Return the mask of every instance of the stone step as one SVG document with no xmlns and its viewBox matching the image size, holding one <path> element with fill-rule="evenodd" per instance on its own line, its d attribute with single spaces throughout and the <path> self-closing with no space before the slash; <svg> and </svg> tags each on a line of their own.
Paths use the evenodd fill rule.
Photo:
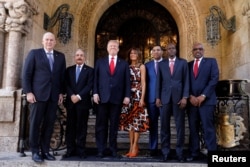
<svg viewBox="0 0 250 167">
<path fill-rule="evenodd" d="M 52 147 L 57 149 L 59 144 L 60 145 L 61 145 L 59 148 L 64 147 L 65 147 L 65 137 L 66 121 L 66 117 L 64 116 L 65 117 L 60 116 L 61 127 L 60 125 L 59 127 L 58 121 L 55 125 L 54 131 L 52 139 Z M 91 111 L 90 113 L 88 123 L 88 130 L 86 141 L 86 146 L 92 147 L 96 147 L 95 138 L 95 121 L 96 116 Z M 118 145 L 118 148 L 128 148 L 129 146 L 129 139 L 128 132 L 126 131 L 118 131 L 117 141 Z M 145 132 L 140 134 L 139 145 L 140 143 L 140 148 L 145 149 L 149 148 L 148 147 L 149 139 L 149 132 Z M 171 127 L 170 125 L 171 131 L 171 148 L 175 148 L 176 140 L 176 130 L 174 120 L 172 116 L 171 118 Z M 189 131 L 187 118 L 186 116 L 185 123 L 185 141 L 184 148 L 187 148 L 188 144 Z M 160 120 L 158 121 L 159 131 L 159 138 L 158 136 L 159 142 L 158 140 L 159 145 L 158 148 L 160 148 Z M 61 138 L 62 133 L 63 134 L 63 138 Z M 60 130 L 63 129 L 63 132 Z M 62 140 L 62 144 L 61 144 L 61 140 Z"/>
<path fill-rule="evenodd" d="M 153 166 L 161 167 L 165 167 L 169 166 L 174 167 L 207 167 L 207 166 L 206 162 L 202 161 L 203 162 L 183 163 L 179 163 L 178 161 L 174 160 L 170 160 L 169 162 L 165 163 L 161 162 L 161 160 L 153 159 L 148 158 L 150 157 L 141 157 L 126 159 L 121 158 L 120 160 L 108 158 L 98 159 L 94 157 L 88 157 L 88 158 L 84 160 L 80 160 L 76 158 L 74 159 L 75 158 L 68 160 L 62 160 L 62 156 L 61 153 L 56 156 L 56 161 L 45 161 L 42 163 L 36 163 L 31 160 L 31 154 L 30 152 L 26 152 L 26 156 L 25 157 L 21 157 L 19 156 L 20 154 L 16 152 L 0 152 L 0 166 L 3 167 L 30 167 L 28 166 L 37 167 L 119 167 L 121 166 L 126 167 L 124 166 L 131 167 L 155 167 Z"/>
<path fill-rule="evenodd" d="M 88 128 L 87 143 L 88 145 L 93 146 L 95 145 L 95 116 L 94 114 L 90 114 L 88 122 Z M 126 131 L 118 131 L 117 143 L 119 148 L 127 148 L 129 145 L 129 139 L 128 132 Z M 140 138 L 139 142 L 143 149 L 144 148 L 148 148 L 149 138 L 149 132 L 145 132 L 140 134 Z M 172 116 L 171 121 L 171 127 L 170 125 L 171 131 L 171 147 L 174 148 L 174 146 L 176 143 L 176 130 L 174 120 Z M 187 116 L 185 122 L 186 123 L 185 128 L 186 135 L 185 133 L 185 147 L 187 147 L 188 143 L 189 130 L 188 125 Z M 160 142 L 160 120 L 158 121 L 159 131 L 159 144 Z"/>
</svg>

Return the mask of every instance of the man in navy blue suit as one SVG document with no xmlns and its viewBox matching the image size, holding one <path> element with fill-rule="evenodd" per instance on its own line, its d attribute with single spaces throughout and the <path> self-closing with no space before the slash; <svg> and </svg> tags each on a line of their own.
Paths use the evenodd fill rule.
<svg viewBox="0 0 250 167">
<path fill-rule="evenodd" d="M 204 49 L 202 43 L 194 43 L 192 52 L 195 60 L 189 62 L 190 91 L 190 95 L 189 100 L 190 104 L 188 108 L 188 112 L 189 126 L 190 132 L 189 143 L 190 157 L 187 158 L 187 161 L 191 161 L 195 160 L 199 158 L 200 144 L 199 129 L 200 131 L 200 122 L 201 120 L 202 127 L 204 134 L 204 140 L 207 147 L 208 151 L 214 151 L 217 149 L 216 138 L 216 130 L 214 124 L 214 113 L 217 101 L 216 96 L 215 88 L 219 78 L 219 72 L 217 63 L 215 58 L 208 58 L 204 57 Z"/>
<path fill-rule="evenodd" d="M 25 61 L 23 70 L 22 79 L 23 92 L 27 95 L 27 100 L 30 104 L 30 127 L 29 136 L 30 146 L 32 153 L 32 159 L 36 162 L 43 162 L 44 159 L 49 160 L 55 160 L 55 157 L 49 153 L 51 134 L 52 136 L 54 124 L 56 117 L 57 106 L 63 102 L 64 86 L 64 78 L 66 66 L 65 58 L 64 54 L 53 49 L 55 48 L 56 42 L 54 34 L 48 32 L 43 35 L 42 43 L 44 47 L 39 49 L 34 49 L 30 51 Z M 40 156 L 40 150 L 42 154 Z"/>
<path fill-rule="evenodd" d="M 158 152 L 158 121 L 160 113 L 160 108 L 156 106 L 155 102 L 156 102 L 155 90 L 156 88 L 156 78 L 158 69 L 158 65 L 162 60 L 163 51 L 161 47 L 162 46 L 154 46 L 151 51 L 152 52 L 153 60 L 145 64 L 146 68 L 146 72 L 147 76 L 146 78 L 147 82 L 146 96 L 147 104 L 147 108 L 149 112 L 149 116 L 150 122 L 149 129 L 150 133 L 149 138 L 149 143 L 150 155 L 153 156 L 157 156 Z"/>
<path fill-rule="evenodd" d="M 171 43 L 167 47 L 168 59 L 164 60 L 159 63 L 159 67 L 157 75 L 156 86 L 156 105 L 161 108 L 160 112 L 161 128 L 161 148 L 163 156 L 163 161 L 168 161 L 170 152 L 170 137 L 171 139 L 170 125 L 171 115 L 173 114 L 175 122 L 177 134 L 176 152 L 177 158 L 179 162 L 184 162 L 183 152 L 185 129 L 185 108 L 187 103 L 187 99 L 189 96 L 189 88 L 188 65 L 186 60 L 176 57 L 176 48 L 175 44 Z"/>
<path fill-rule="evenodd" d="M 75 54 L 75 65 L 68 67 L 66 71 L 66 90 L 67 94 L 66 98 L 67 118 L 66 142 L 67 146 L 67 152 L 63 157 L 70 157 L 76 153 L 82 159 L 86 158 L 86 151 L 85 146 L 86 142 L 88 121 L 89 113 L 89 109 L 92 107 L 91 102 L 91 92 L 93 83 L 94 69 L 89 66 L 85 64 L 86 57 L 84 50 L 78 49 Z"/>
<path fill-rule="evenodd" d="M 105 155 L 105 151 L 107 147 L 107 138 L 109 138 L 109 148 L 113 157 L 117 157 L 117 137 L 119 121 L 120 114 L 121 112 L 122 104 L 129 104 L 130 100 L 130 75 L 129 66 L 127 62 L 121 59 L 117 56 L 119 49 L 119 42 L 116 40 L 110 40 L 107 45 L 107 50 L 109 55 L 103 58 L 98 59 L 95 65 L 94 72 L 94 80 L 93 95 L 94 101 L 97 105 L 96 120 L 96 141 L 98 152 L 97 157 L 101 158 Z"/>
</svg>

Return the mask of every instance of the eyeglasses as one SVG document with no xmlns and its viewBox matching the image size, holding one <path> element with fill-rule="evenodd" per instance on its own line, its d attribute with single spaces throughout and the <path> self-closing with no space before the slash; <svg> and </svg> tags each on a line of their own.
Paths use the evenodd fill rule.
<svg viewBox="0 0 250 167">
<path fill-rule="evenodd" d="M 193 51 L 197 51 L 197 50 L 201 51 L 205 50 L 202 48 L 193 48 Z"/>
</svg>

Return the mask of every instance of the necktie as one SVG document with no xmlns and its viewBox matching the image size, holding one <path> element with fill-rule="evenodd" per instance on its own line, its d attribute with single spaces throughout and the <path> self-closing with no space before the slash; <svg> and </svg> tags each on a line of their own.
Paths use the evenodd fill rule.
<svg viewBox="0 0 250 167">
<path fill-rule="evenodd" d="M 158 63 L 160 63 L 156 61 L 155 64 L 155 72 L 157 75 L 158 67 Z"/>
<path fill-rule="evenodd" d="M 79 65 L 77 65 L 76 70 L 76 83 L 78 80 L 81 69 L 81 66 Z"/>
<path fill-rule="evenodd" d="M 114 61 L 114 56 L 112 56 L 110 63 L 110 72 L 112 76 L 114 73 L 115 68 Z"/>
<path fill-rule="evenodd" d="M 196 59 L 195 62 L 193 70 L 194 74 L 195 79 L 196 78 L 198 73 L 199 64 L 197 63 L 199 63 L 199 59 Z"/>
<path fill-rule="evenodd" d="M 170 68 L 171 76 L 173 74 L 174 66 L 174 61 L 172 60 L 170 60 Z"/>
<path fill-rule="evenodd" d="M 54 64 L 53 54 L 49 52 L 48 51 L 47 56 L 49 61 L 51 72 L 53 69 L 53 62 Z"/>
</svg>

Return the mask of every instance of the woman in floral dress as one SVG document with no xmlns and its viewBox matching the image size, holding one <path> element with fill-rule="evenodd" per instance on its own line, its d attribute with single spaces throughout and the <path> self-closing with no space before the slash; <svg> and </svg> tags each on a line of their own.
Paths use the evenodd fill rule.
<svg viewBox="0 0 250 167">
<path fill-rule="evenodd" d="M 145 99 L 146 83 L 146 70 L 144 64 L 140 64 L 141 56 L 141 51 L 137 48 L 131 48 L 128 55 L 128 59 L 130 66 L 130 70 L 131 92 L 131 97 L 129 106 L 123 106 L 120 118 L 120 125 L 119 129 L 129 131 L 130 148 L 128 154 L 127 152 L 126 156 L 131 158 L 137 156 L 139 151 L 138 145 L 139 137 L 141 132 L 145 132 L 149 129 L 149 124 L 148 113 L 146 109 L 144 99 Z"/>
</svg>

